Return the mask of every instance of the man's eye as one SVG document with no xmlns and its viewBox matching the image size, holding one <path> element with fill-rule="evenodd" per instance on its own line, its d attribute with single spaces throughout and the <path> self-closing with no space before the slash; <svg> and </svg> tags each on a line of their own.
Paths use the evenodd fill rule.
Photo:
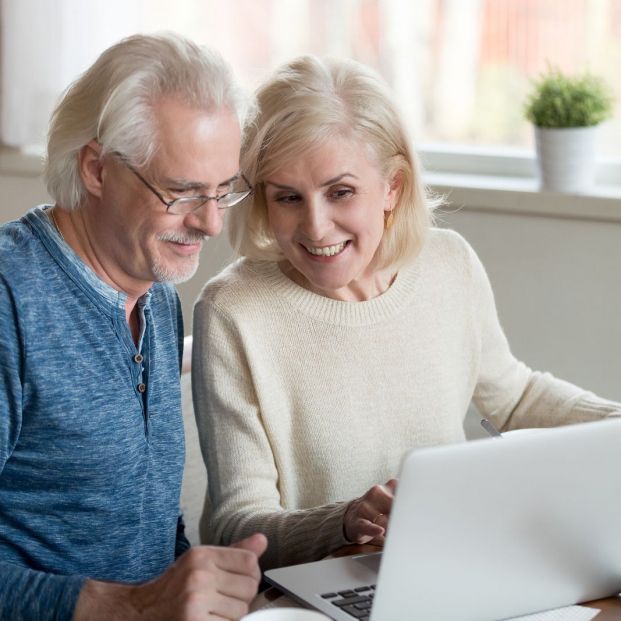
<svg viewBox="0 0 621 621">
<path fill-rule="evenodd" d="M 194 195 L 195 191 L 184 188 L 168 188 L 168 193 L 174 195 L 178 197 L 183 196 L 187 196 Z"/>
</svg>

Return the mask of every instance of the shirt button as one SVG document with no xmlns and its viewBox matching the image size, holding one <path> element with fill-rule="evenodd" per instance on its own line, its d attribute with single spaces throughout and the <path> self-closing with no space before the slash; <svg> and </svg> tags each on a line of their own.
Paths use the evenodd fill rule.
<svg viewBox="0 0 621 621">
<path fill-rule="evenodd" d="M 141 383 L 137 385 L 137 388 L 140 393 L 144 393 L 146 390 L 146 385 L 143 383 Z"/>
<path fill-rule="evenodd" d="M 136 354 L 133 359 L 135 363 L 141 363 L 144 359 L 142 355 L 140 354 Z"/>
</svg>

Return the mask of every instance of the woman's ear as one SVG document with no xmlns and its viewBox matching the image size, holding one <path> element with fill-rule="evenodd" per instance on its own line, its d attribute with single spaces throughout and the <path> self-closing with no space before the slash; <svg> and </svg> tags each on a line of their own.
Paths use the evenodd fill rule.
<svg viewBox="0 0 621 621">
<path fill-rule="evenodd" d="M 385 208 L 384 211 L 391 211 L 395 208 L 403 186 L 403 174 L 402 169 L 398 168 L 389 175 L 388 179 Z"/>
<path fill-rule="evenodd" d="M 101 146 L 94 138 L 86 145 L 82 147 L 79 153 L 79 167 L 80 173 L 83 183 L 89 194 L 100 198 L 102 194 L 103 172 L 103 166 L 100 158 L 101 152 Z"/>
</svg>

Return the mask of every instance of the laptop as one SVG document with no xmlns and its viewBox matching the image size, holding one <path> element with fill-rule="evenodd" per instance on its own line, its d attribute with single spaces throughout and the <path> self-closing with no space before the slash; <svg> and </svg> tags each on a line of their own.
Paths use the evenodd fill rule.
<svg viewBox="0 0 621 621">
<path fill-rule="evenodd" d="M 265 577 L 270 583 L 302 603 L 338 621 L 408 621 L 495 621 L 609 596 L 621 592 L 621 418 L 543 430 L 535 434 L 477 440 L 460 444 L 413 450 L 404 459 L 383 553 L 338 558 L 266 571 Z"/>
</svg>

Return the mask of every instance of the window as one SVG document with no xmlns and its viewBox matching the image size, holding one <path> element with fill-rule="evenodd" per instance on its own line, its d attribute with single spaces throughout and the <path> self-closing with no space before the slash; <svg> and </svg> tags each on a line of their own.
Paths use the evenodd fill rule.
<svg viewBox="0 0 621 621">
<path fill-rule="evenodd" d="M 531 126 L 523 119 L 522 104 L 531 80 L 550 64 L 571 72 L 590 70 L 606 78 L 617 98 L 616 118 L 602 130 L 600 154 L 621 159 L 621 79 L 618 69 L 621 57 L 621 2 L 612 0 L 302 0 L 179 0 L 172 4 L 167 0 L 54 0 L 4 0 L 2 19 L 2 138 L 5 143 L 19 146 L 42 141 L 49 113 L 61 89 L 91 62 L 102 49 L 123 36 L 138 31 L 174 30 L 220 50 L 250 89 L 280 62 L 302 53 L 327 54 L 353 57 L 378 69 L 389 82 L 418 148 L 434 153 L 450 151 L 453 163 L 472 151 L 480 153 L 473 165 L 484 166 L 485 154 L 527 154 L 532 148 Z"/>
</svg>

